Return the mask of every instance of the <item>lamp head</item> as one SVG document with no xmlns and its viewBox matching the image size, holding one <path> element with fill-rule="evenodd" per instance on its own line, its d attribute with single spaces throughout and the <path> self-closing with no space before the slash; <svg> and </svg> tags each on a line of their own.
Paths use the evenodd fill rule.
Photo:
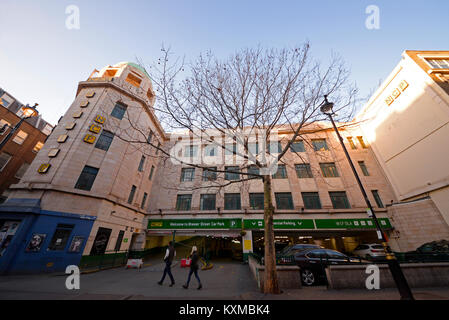
<svg viewBox="0 0 449 320">
<path fill-rule="evenodd" d="M 322 104 L 320 108 L 321 112 L 327 115 L 332 115 L 333 113 L 333 109 L 334 103 L 328 101 L 327 96 L 328 95 L 324 95 L 324 99 L 325 99 Z"/>
<path fill-rule="evenodd" d="M 32 107 L 28 104 L 24 106 L 22 106 L 22 111 L 24 116 L 27 117 L 33 117 L 38 115 L 38 112 L 36 108 L 38 104 L 36 102 L 35 105 Z"/>
</svg>

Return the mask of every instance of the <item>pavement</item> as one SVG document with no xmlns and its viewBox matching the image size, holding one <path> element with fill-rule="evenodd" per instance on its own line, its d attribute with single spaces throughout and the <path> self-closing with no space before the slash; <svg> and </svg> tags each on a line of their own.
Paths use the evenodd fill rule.
<svg viewBox="0 0 449 320">
<path fill-rule="evenodd" d="M 174 263 L 172 271 L 176 283 L 174 287 L 169 287 L 170 281 L 167 276 L 162 286 L 157 284 L 162 275 L 165 264 L 157 260 L 147 261 L 142 269 L 127 269 L 123 267 L 80 275 L 80 290 L 68 290 L 65 286 L 67 275 L 63 274 L 29 275 L 20 275 L 0 276 L 0 300 L 137 300 L 291 300 L 400 300 L 396 289 L 366 290 L 329 290 L 324 286 L 285 290 L 279 295 L 261 294 L 249 269 L 248 265 L 233 261 L 213 261 L 214 265 L 212 269 L 198 272 L 203 286 L 202 290 L 196 290 L 198 283 L 193 275 L 188 289 L 181 288 L 187 278 L 189 269 L 180 267 L 179 260 Z M 449 288 L 445 287 L 438 288 L 421 288 L 412 290 L 417 300 L 449 300 Z"/>
</svg>

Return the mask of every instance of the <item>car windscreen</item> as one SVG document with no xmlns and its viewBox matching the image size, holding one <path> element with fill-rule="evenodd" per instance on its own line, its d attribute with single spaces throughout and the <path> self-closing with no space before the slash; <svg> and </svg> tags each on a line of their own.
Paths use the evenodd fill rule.
<svg viewBox="0 0 449 320">
<path fill-rule="evenodd" d="M 383 249 L 383 246 L 382 245 L 376 244 L 377 245 L 372 245 L 372 248 L 375 249 Z"/>
</svg>

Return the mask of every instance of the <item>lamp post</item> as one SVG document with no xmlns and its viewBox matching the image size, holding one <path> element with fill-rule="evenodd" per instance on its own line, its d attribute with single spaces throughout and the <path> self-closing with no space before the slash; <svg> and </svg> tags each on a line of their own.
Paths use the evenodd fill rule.
<svg viewBox="0 0 449 320">
<path fill-rule="evenodd" d="M 12 129 L 8 134 L 0 143 L 0 151 L 4 146 L 14 134 L 25 120 L 38 115 L 38 112 L 36 108 L 38 105 L 38 103 L 34 103 L 36 104 L 32 107 L 28 105 L 28 104 L 22 107 L 23 115 L 20 120 Z"/>
<path fill-rule="evenodd" d="M 332 117 L 333 113 L 333 103 L 328 101 L 326 94 L 320 108 L 321 112 L 328 116 L 338 137 L 347 159 L 354 174 L 369 210 L 368 214 L 373 220 L 377 229 L 377 233 L 380 240 L 382 240 L 382 244 L 386 255 L 388 265 L 393 278 L 400 294 L 402 300 L 415 300 L 406 279 L 403 273 L 399 263 L 389 247 L 388 241 L 383 231 L 382 230 L 371 204 L 352 161 L 346 148 L 343 140 L 338 130 Z"/>
</svg>

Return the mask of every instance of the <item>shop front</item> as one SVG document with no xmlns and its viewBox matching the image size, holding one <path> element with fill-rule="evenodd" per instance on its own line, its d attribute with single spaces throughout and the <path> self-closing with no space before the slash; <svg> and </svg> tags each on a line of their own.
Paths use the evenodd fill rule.
<svg viewBox="0 0 449 320">
<path fill-rule="evenodd" d="M 78 265 L 85 245 L 90 233 L 93 224 L 96 218 L 92 216 L 42 210 L 38 199 L 10 199 L 4 204 L 0 205 L 0 274 L 12 273 L 37 273 L 63 271 L 69 265 Z"/>
</svg>

